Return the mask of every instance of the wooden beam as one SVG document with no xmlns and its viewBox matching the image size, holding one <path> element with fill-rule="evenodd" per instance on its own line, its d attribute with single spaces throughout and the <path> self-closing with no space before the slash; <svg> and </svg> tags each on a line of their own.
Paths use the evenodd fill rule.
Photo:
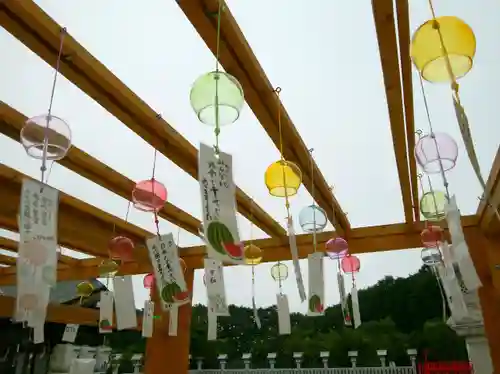
<svg viewBox="0 0 500 374">
<path fill-rule="evenodd" d="M 372 0 L 373 13 L 378 42 L 386 92 L 390 123 L 401 190 L 406 224 L 413 222 L 412 196 L 410 182 L 410 176 L 408 160 L 408 150 L 406 142 L 407 136 L 405 129 L 405 118 L 403 112 L 403 104 L 400 72 L 393 6 L 393 0 Z"/>
<path fill-rule="evenodd" d="M 135 183 L 88 154 L 73 145 L 64 159 L 58 161 L 58 163 L 101 186 L 128 200 L 130 200 Z M 20 132 L 26 121 L 27 117 L 12 108 L 4 102 L 0 101 L 0 132 L 5 135 L 18 142 L 20 141 Z M 166 201 L 165 207 L 159 212 L 159 216 L 165 219 L 191 233 L 198 236 L 201 225 L 200 221 L 174 205 Z"/>
<path fill-rule="evenodd" d="M 98 257 L 108 257 L 107 249 L 109 240 L 118 235 L 123 235 L 128 237 L 136 243 L 135 260 L 141 262 L 149 262 L 149 257 L 143 245 L 145 239 L 153 234 L 98 209 L 82 201 L 60 192 L 58 228 L 59 245 Z M 18 231 L 17 213 L 18 215 L 22 180 L 28 176 L 4 165 L 0 165 L 0 227 L 12 231 Z"/>
<path fill-rule="evenodd" d="M 198 179 L 198 151 L 167 122 L 136 95 L 108 69 L 96 59 L 70 35 L 66 35 L 63 48 L 63 57 L 59 70 L 64 76 L 97 102 L 138 135 L 194 178 Z M 30 0 L 5 0 L 0 3 L 0 25 L 50 65 L 55 66 L 59 50 L 61 26 L 48 16 L 37 4 Z M 238 211 L 269 235 L 278 236 L 286 234 L 284 228 L 269 215 L 248 196 L 241 189 L 237 188 L 236 195 Z"/>
<path fill-rule="evenodd" d="M 9 251 L 17 253 L 18 251 L 18 242 L 14 240 L 8 238 L 0 237 L 0 247 L 1 249 L 5 249 Z M 58 260 L 61 264 L 70 266 L 72 265 L 76 265 L 78 261 L 78 259 L 68 256 L 61 254 L 59 254 L 59 256 Z M 15 262 L 14 264 L 11 265 L 15 265 Z"/>
<path fill-rule="evenodd" d="M 17 261 L 16 257 L 12 256 L 9 256 L 4 254 L 0 254 L 0 264 L 11 266 L 15 266 Z"/>
<path fill-rule="evenodd" d="M 489 235 L 500 231 L 500 222 L 496 213 L 500 206 L 500 147 L 499 147 L 495 158 L 493 162 L 489 176 L 486 185 L 486 190 L 480 203 L 477 210 L 477 214 L 479 217 L 480 226 L 483 231 L 484 232 Z M 484 198 L 486 197 L 489 201 L 489 202 Z"/>
<path fill-rule="evenodd" d="M 398 32 L 399 50 L 404 108 L 406 128 L 406 137 L 410 179 L 410 183 L 413 211 L 413 220 L 417 222 L 420 221 L 419 200 L 416 159 L 414 155 L 415 141 L 414 108 L 412 74 L 412 66 L 410 54 L 410 31 L 409 8 L 408 0 L 396 0 L 396 7 Z"/>
<path fill-rule="evenodd" d="M 424 223 L 419 222 L 411 224 L 404 223 L 351 229 L 351 236 L 348 241 L 350 253 L 354 254 L 380 252 L 405 249 L 418 248 L 422 247 L 420 234 L 424 227 Z M 271 262 L 291 260 L 291 256 L 287 237 L 275 238 L 253 240 L 252 243 L 263 250 L 263 262 Z M 99 273 L 98 266 L 100 262 L 97 258 L 81 260 L 69 269 L 62 269 L 58 271 L 58 280 L 83 280 L 98 277 Z M 180 253 L 189 268 L 200 269 L 204 266 L 203 261 L 206 251 L 204 246 L 195 246 L 180 249 Z M 123 275 L 130 274 L 144 274 L 153 271 L 149 262 L 126 263 L 121 266 L 119 274 Z M 313 252 L 313 242 L 311 234 L 296 235 L 299 255 L 300 258 L 306 258 L 308 254 Z M 15 269 L 0 269 L 0 285 L 15 284 Z M 326 241 L 335 236 L 335 232 L 324 232 L 317 235 L 318 250 L 323 251 Z M 462 216 L 462 224 L 464 228 L 476 228 L 478 221 L 477 216 Z"/>
<path fill-rule="evenodd" d="M 54 303 L 49 303 L 47 310 L 47 314 L 46 321 L 49 322 L 64 324 L 74 324 L 92 326 L 97 326 L 99 321 L 99 310 L 97 309 L 86 308 L 78 306 L 67 305 Z M 4 296 L 0 296 L 0 318 L 13 318 L 16 300 L 14 297 Z M 138 329 L 142 329 L 142 317 L 138 317 Z M 117 321 L 115 317 L 113 321 Z"/>
<path fill-rule="evenodd" d="M 245 98 L 255 115 L 278 149 L 280 149 L 280 137 L 278 129 L 278 112 L 281 112 L 282 136 L 284 157 L 289 161 L 296 163 L 303 172 L 303 184 L 310 193 L 312 189 L 312 181 L 310 177 L 310 156 L 309 151 L 281 102 L 277 100 L 274 89 L 227 6 L 226 6 L 221 18 L 220 49 L 220 62 L 226 71 L 238 79 L 245 93 Z M 177 3 L 211 50 L 215 55 L 217 36 L 217 18 L 213 15 L 218 13 L 218 0 L 179 0 Z M 315 161 L 313 166 L 315 198 L 319 206 L 323 208 L 339 234 L 348 234 L 350 227 L 349 221 L 329 187 Z"/>
</svg>

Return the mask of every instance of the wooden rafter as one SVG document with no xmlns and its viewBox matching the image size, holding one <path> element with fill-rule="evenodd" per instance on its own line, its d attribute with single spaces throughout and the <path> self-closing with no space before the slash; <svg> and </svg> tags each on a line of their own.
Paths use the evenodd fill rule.
<svg viewBox="0 0 500 374">
<path fill-rule="evenodd" d="M 60 192 L 58 231 L 59 244 L 64 247 L 98 257 L 108 257 L 108 242 L 114 235 L 125 235 L 135 242 L 138 247 L 135 253 L 135 260 L 141 262 L 148 262 L 149 258 L 146 250 L 143 246 L 145 238 L 152 236 L 153 234 L 135 226 L 64 193 Z M 20 196 L 22 179 L 28 177 L 21 173 L 4 165 L 0 165 L 0 184 L 1 188 L 0 201 L 0 227 L 8 230 L 18 232 L 17 217 L 19 209 Z"/>
<path fill-rule="evenodd" d="M 482 230 L 487 234 L 498 233 L 500 230 L 500 222 L 495 211 L 499 209 L 500 205 L 500 147 L 499 147 L 495 158 L 493 162 L 489 176 L 486 185 L 486 190 L 477 210 L 477 214 L 479 217 L 479 223 Z M 484 199 L 484 196 L 488 198 L 489 202 Z"/>
<path fill-rule="evenodd" d="M 129 200 L 135 183 L 83 151 L 73 146 L 68 153 L 65 158 L 59 161 L 60 164 L 101 186 L 128 200 Z M 27 118 L 22 114 L 1 101 L 0 102 L 0 132 L 14 140 L 19 142 L 20 138 L 20 132 Z M 188 231 L 195 235 L 199 235 L 199 230 L 201 226 L 201 222 L 184 211 L 172 204 L 167 202 L 164 207 L 159 213 L 159 216 Z"/>
<path fill-rule="evenodd" d="M 60 71 L 64 76 L 97 102 L 138 135 L 194 178 L 198 176 L 198 151 L 168 123 L 157 114 L 72 37 L 68 34 L 65 39 Z M 36 4 L 30 0 L 5 0 L 0 3 L 0 25 L 53 67 L 56 62 L 59 48 L 61 27 L 53 20 Z M 236 195 L 238 211 L 270 236 L 279 236 L 287 234 L 282 226 L 269 215 L 248 196 L 241 189 L 237 188 Z"/>
<path fill-rule="evenodd" d="M 395 20 L 392 0 L 372 0 L 372 6 L 379 48 L 382 68 L 386 92 L 389 116 L 396 160 L 401 189 L 405 220 L 408 223 L 413 222 L 414 218 L 412 203 L 412 193 L 408 155 L 407 136 L 414 136 L 414 134 L 407 134 L 403 105 L 400 69 L 398 57 L 398 47 L 395 26 Z M 404 37 L 404 24 L 401 28 Z M 401 8 L 399 12 L 404 13 Z"/>
<path fill-rule="evenodd" d="M 11 266 L 15 266 L 17 261 L 16 258 L 16 257 L 3 254 L 0 254 L 0 264 L 5 265 Z"/>
<path fill-rule="evenodd" d="M 424 227 L 422 222 L 410 224 L 395 224 L 352 229 L 349 241 L 349 250 L 351 254 L 367 253 L 416 248 L 421 247 L 421 232 Z M 290 260 L 291 256 L 287 238 L 271 238 L 267 239 L 252 240 L 252 244 L 256 245 L 263 250 L 263 262 L 272 262 Z M 58 274 L 58 280 L 80 280 L 93 278 L 99 276 L 98 264 L 101 260 L 95 259 L 80 260 L 70 269 L 59 269 Z M 181 249 L 182 257 L 189 268 L 204 268 L 203 260 L 205 256 L 205 246 L 194 246 Z M 120 274 L 143 274 L 153 271 L 149 262 L 140 263 L 124 263 L 120 269 Z M 300 259 L 313 252 L 312 235 L 308 234 L 296 235 Z M 16 280 L 15 269 L 6 268 L 0 270 L 0 285 L 14 284 Z M 473 229 L 477 227 L 478 220 L 475 216 L 466 216 L 461 219 L 464 229 Z M 324 248 L 324 243 L 332 237 L 333 232 L 324 232 L 317 235 L 318 248 Z"/>
<path fill-rule="evenodd" d="M 403 97 L 403 101 L 405 117 L 407 147 L 410 178 L 410 183 L 413 211 L 413 218 L 415 222 L 420 221 L 418 186 L 416 160 L 414 155 L 415 141 L 414 108 L 412 74 L 412 66 L 410 54 L 410 31 L 409 8 L 408 0 L 397 0 L 396 4 L 398 35 Z"/>
<path fill-rule="evenodd" d="M 17 253 L 18 251 L 18 242 L 14 240 L 8 238 L 0 237 L 0 249 L 4 249 L 9 251 Z M 68 266 L 75 265 L 78 261 L 79 260 L 72 257 L 61 254 L 60 254 L 58 258 L 59 263 L 63 264 L 64 265 L 70 265 Z M 12 264 L 10 265 L 15 265 L 15 262 Z"/>
<path fill-rule="evenodd" d="M 284 157 L 288 160 L 296 163 L 303 172 L 303 184 L 310 193 L 312 189 L 312 181 L 310 177 L 310 156 L 309 151 L 281 102 L 277 100 L 272 86 L 231 13 L 226 5 L 221 20 L 220 62 L 227 72 L 237 78 L 244 90 L 246 100 L 257 118 L 276 146 L 280 149 L 280 139 L 277 113 L 281 110 L 282 136 Z M 212 15 L 217 14 L 218 0 L 178 0 L 178 4 L 210 49 L 215 55 L 217 36 L 217 19 Z M 313 168 L 314 178 L 315 200 L 325 211 L 339 234 L 349 236 L 350 223 L 315 162 Z"/>
</svg>

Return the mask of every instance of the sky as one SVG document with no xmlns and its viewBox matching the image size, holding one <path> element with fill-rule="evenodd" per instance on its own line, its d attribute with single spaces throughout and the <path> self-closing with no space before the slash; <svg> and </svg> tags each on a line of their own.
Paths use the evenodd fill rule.
<svg viewBox="0 0 500 374">
<path fill-rule="evenodd" d="M 314 148 L 313 155 L 328 183 L 334 186 L 335 193 L 353 228 L 402 222 L 404 218 L 375 29 L 370 0 L 227 0 L 228 5 L 272 84 L 282 88 L 281 100 L 309 149 Z M 71 0 L 36 0 L 38 4 L 98 59 L 196 147 L 202 142 L 213 144 L 213 129 L 199 123 L 189 104 L 189 91 L 196 78 L 214 68 L 214 57 L 175 2 L 162 0 Z M 499 57 L 496 36 L 500 34 L 498 19 L 500 3 L 494 0 L 481 0 L 481 8 L 468 0 L 441 0 L 435 3 L 436 14 L 459 16 L 475 30 L 477 46 L 474 68 L 461 82 L 462 101 L 469 117 L 472 133 L 483 174 L 487 177 L 500 140 L 500 127 L 489 123 L 497 114 L 494 88 L 500 86 Z M 52 114 L 65 119 L 71 127 L 74 145 L 136 182 L 150 177 L 155 150 L 70 82 L 61 76 L 58 80 Z M 263 175 L 268 165 L 279 159 L 279 153 L 246 104 L 238 121 L 222 129 L 220 148 L 233 156 L 235 183 L 281 223 L 285 224 L 284 201 L 269 195 L 263 181 Z M 5 30 L 0 30 L 0 99 L 30 118 L 47 112 L 54 70 Z M 457 166 L 447 174 L 451 192 L 456 194 L 462 214 L 475 214 L 481 190 L 466 156 L 455 119 L 448 85 L 425 84 L 434 130 L 448 133 L 458 142 L 459 154 Z M 56 164 L 50 175 L 50 185 L 121 218 L 125 217 L 128 201 Z M 360 255 L 361 270 L 357 277 L 358 289 L 369 286 L 386 276 L 406 277 L 421 267 L 419 249 Z M 167 186 L 170 202 L 198 218 L 202 217 L 198 183 L 166 158 L 159 154 L 155 177 Z M 239 266 L 224 269 L 227 298 L 231 304 L 251 306 L 251 268 Z M 1 158 L 3 163 L 33 177 L 39 177 L 39 162 L 29 158 L 19 144 L 0 135 Z M 278 286 L 270 276 L 271 263 L 256 266 L 256 301 L 258 306 L 275 305 Z M 415 112 L 415 127 L 426 133 L 428 128 L 417 72 L 413 68 Z M 336 263 L 325 260 L 326 303 L 331 306 L 339 301 L 335 275 Z M 426 1 L 410 0 L 411 33 L 431 17 Z M 294 277 L 290 276 L 284 285 L 292 311 L 305 312 L 306 305 L 300 303 Z M 245 239 L 265 238 L 265 234 L 238 214 L 240 236 Z M 128 221 L 150 231 L 155 230 L 151 214 L 132 210 Z M 297 196 L 292 199 L 292 214 L 296 217 L 313 200 L 303 186 Z M 206 298 L 201 271 L 196 271 L 193 303 L 204 303 Z M 141 308 L 148 294 L 142 287 L 142 274 L 133 277 L 136 305 Z M 180 230 L 180 246 L 201 244 L 197 237 Z M 161 232 L 178 234 L 178 227 L 162 219 Z M 303 276 L 307 283 L 307 263 L 301 262 Z M 437 176 L 432 183 L 437 190 L 443 185 Z M 64 254 L 82 258 L 80 254 L 64 249 Z M 2 235 L 16 238 L 15 234 L 1 230 Z"/>
</svg>

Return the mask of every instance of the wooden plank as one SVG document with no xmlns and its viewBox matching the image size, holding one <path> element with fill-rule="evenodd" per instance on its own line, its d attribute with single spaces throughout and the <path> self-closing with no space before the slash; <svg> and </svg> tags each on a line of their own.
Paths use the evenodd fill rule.
<svg viewBox="0 0 500 374">
<path fill-rule="evenodd" d="M 489 197 L 489 204 L 484 198 L 481 200 L 477 210 L 477 215 L 479 216 L 480 226 L 483 231 L 484 232 L 489 235 L 500 231 L 500 223 L 497 217 L 495 210 L 498 210 L 500 206 L 500 147 L 499 147 L 495 158 L 493 162 L 489 176 L 486 185 L 486 190 L 484 196 Z"/>
<path fill-rule="evenodd" d="M 357 254 L 416 248 L 421 248 L 422 244 L 420 235 L 425 223 L 419 222 L 411 224 L 404 223 L 351 229 L 351 236 L 348 241 L 350 253 Z M 253 240 L 252 244 L 256 245 L 263 250 L 263 262 L 271 262 L 291 260 L 291 256 L 287 237 L 275 238 Z M 69 269 L 62 269 L 58 271 L 58 280 L 81 280 L 93 278 L 100 275 L 97 267 L 100 262 L 97 258 L 81 260 Z M 195 246 L 180 249 L 183 258 L 189 268 L 202 269 L 206 251 L 204 246 Z M 121 266 L 119 274 L 144 274 L 153 271 L 149 262 L 140 263 L 126 263 Z M 303 234 L 296 237 L 300 258 L 306 258 L 308 254 L 313 253 L 312 234 Z M 15 269 L 0 269 L 0 285 L 15 284 Z M 318 250 L 324 251 L 326 241 L 335 236 L 335 232 L 324 232 L 317 235 Z M 468 229 L 476 229 L 478 222 L 478 217 L 474 215 L 462 217 L 462 225 Z"/>
<path fill-rule="evenodd" d="M 310 177 L 310 156 L 309 151 L 281 102 L 277 100 L 274 89 L 227 6 L 226 6 L 221 18 L 220 62 L 226 71 L 238 79 L 244 90 L 247 103 L 278 149 L 280 148 L 280 137 L 278 129 L 278 112 L 281 111 L 282 138 L 284 155 L 286 159 L 297 164 L 303 173 L 303 183 L 309 192 L 312 193 L 312 181 Z M 177 3 L 210 49 L 215 55 L 217 36 L 216 17 L 218 6 L 218 0 L 179 0 Z M 348 234 L 350 227 L 349 221 L 329 187 L 315 161 L 313 166 L 315 198 L 319 206 L 323 208 L 339 234 Z"/>
<path fill-rule="evenodd" d="M 128 200 L 130 200 L 135 183 L 88 154 L 73 145 L 64 159 L 58 161 L 58 163 L 101 186 Z M 0 100 L 0 132 L 5 135 L 16 141 L 20 142 L 20 131 L 28 118 L 5 103 Z M 165 219 L 191 233 L 198 236 L 201 225 L 201 222 L 173 204 L 166 202 L 165 206 L 159 211 L 159 216 Z"/>
<path fill-rule="evenodd" d="M 396 160 L 401 190 L 405 219 L 407 223 L 413 222 L 414 215 L 412 205 L 412 196 L 410 182 L 410 176 L 408 160 L 408 150 L 406 142 L 405 118 L 404 115 L 400 72 L 393 6 L 393 0 L 372 0 L 372 5 L 376 31 L 386 92 L 390 122 Z"/>
<path fill-rule="evenodd" d="M 15 266 L 17 261 L 15 256 L 9 256 L 4 254 L 0 254 L 0 264 L 11 266 Z"/>
<path fill-rule="evenodd" d="M 406 137 L 410 178 L 410 183 L 413 211 L 413 220 L 417 222 L 420 221 L 419 199 L 416 160 L 414 154 L 415 142 L 414 107 L 413 94 L 412 71 L 412 64 L 410 54 L 410 31 L 409 8 L 408 0 L 396 0 L 396 7 L 398 32 L 399 50 L 403 96 L 403 101 L 405 117 L 406 131 Z"/>
<path fill-rule="evenodd" d="M 67 35 L 64 42 L 63 55 L 60 71 L 64 76 L 97 102 L 138 135 L 194 178 L 197 179 L 198 167 L 198 151 L 167 122 L 156 113 L 74 39 L 71 35 Z M 0 25 L 50 65 L 55 66 L 59 48 L 61 27 L 31 0 L 4 0 L 0 5 Z M 284 228 L 277 222 L 238 187 L 236 193 L 238 211 L 269 235 L 278 236 L 286 234 Z"/>
</svg>

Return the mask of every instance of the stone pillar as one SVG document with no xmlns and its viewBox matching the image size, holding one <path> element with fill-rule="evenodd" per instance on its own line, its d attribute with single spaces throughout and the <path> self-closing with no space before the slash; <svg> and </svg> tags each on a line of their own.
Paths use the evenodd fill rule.
<svg viewBox="0 0 500 374">
<path fill-rule="evenodd" d="M 329 352 L 327 351 L 323 351 L 319 353 L 322 360 L 323 366 L 326 370 L 329 366 L 328 365 L 329 356 Z"/>
<path fill-rule="evenodd" d="M 478 297 L 477 292 L 467 292 L 464 297 L 469 313 L 468 317 L 459 321 L 455 320 L 452 316 L 448 321 L 448 325 L 454 329 L 458 335 L 464 337 L 470 361 L 473 366 L 474 374 L 489 374 L 493 373 L 493 362 L 490 353 L 490 349 L 487 337 L 485 332 L 482 314 Z"/>
<path fill-rule="evenodd" d="M 112 366 L 113 370 L 112 369 L 113 374 L 118 374 L 119 367 L 120 365 L 120 361 L 122 357 L 122 354 L 116 354 L 115 356 L 114 354 Z"/>
<path fill-rule="evenodd" d="M 356 368 L 357 357 L 358 355 L 358 351 L 348 351 L 348 357 L 349 357 L 351 362 L 352 368 Z"/>
<path fill-rule="evenodd" d="M 410 359 L 412 367 L 416 373 L 417 368 L 416 363 L 417 352 L 418 353 L 416 349 L 407 349 L 407 353 Z"/>
<path fill-rule="evenodd" d="M 221 370 L 225 370 L 226 368 L 227 361 L 228 355 L 226 354 L 220 354 L 218 357 L 220 368 Z"/>
<path fill-rule="evenodd" d="M 242 355 L 242 359 L 244 363 L 245 369 L 250 369 L 251 361 L 252 354 L 250 353 L 245 353 L 243 354 Z"/>
<path fill-rule="evenodd" d="M 276 358 L 277 354 L 275 353 L 269 353 L 267 356 L 269 363 L 270 368 L 273 369 L 275 368 Z"/>
<path fill-rule="evenodd" d="M 303 356 L 303 352 L 294 352 L 293 355 L 293 357 L 296 363 L 296 367 L 297 369 L 301 369 L 301 364 Z"/>
<path fill-rule="evenodd" d="M 386 362 L 387 350 L 377 350 L 377 354 L 380 360 L 382 368 L 386 366 Z"/>
<path fill-rule="evenodd" d="M 134 354 L 131 359 L 132 363 L 134 367 L 134 374 L 140 374 L 142 371 L 142 361 L 143 355 L 141 354 Z"/>
<path fill-rule="evenodd" d="M 198 357 L 197 359 L 196 357 L 196 370 L 202 370 L 203 366 L 203 359 L 202 357 Z"/>
</svg>

